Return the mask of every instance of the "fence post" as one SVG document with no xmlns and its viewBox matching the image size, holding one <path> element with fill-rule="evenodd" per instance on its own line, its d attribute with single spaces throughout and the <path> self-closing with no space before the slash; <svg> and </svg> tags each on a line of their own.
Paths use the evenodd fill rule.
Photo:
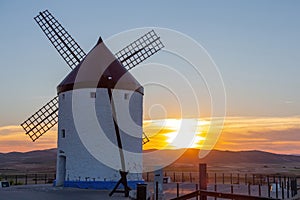
<svg viewBox="0 0 300 200">
<path fill-rule="evenodd" d="M 293 187 L 292 191 L 293 189 L 293 196 L 296 196 L 297 192 L 297 179 L 293 178 L 293 182 L 292 183 Z"/>
<path fill-rule="evenodd" d="M 258 185 L 259 189 L 259 197 L 261 197 L 261 184 Z"/>
<path fill-rule="evenodd" d="M 27 177 L 28 178 L 26 173 L 25 178 L 25 185 L 29 184 L 28 183 Z"/>
<path fill-rule="evenodd" d="M 297 186 L 298 180 L 297 182 L 297 177 L 295 177 L 296 190 L 296 195 L 297 193 Z"/>
<path fill-rule="evenodd" d="M 262 184 L 262 175 L 260 173 L 260 177 L 259 184 Z"/>
<path fill-rule="evenodd" d="M 276 199 L 278 199 L 278 182 L 276 180 Z"/>
<path fill-rule="evenodd" d="M 192 184 L 192 176 L 191 171 L 189 175 L 190 175 L 190 181 Z"/>
<path fill-rule="evenodd" d="M 239 184 L 240 180 L 240 174 L 238 172 L 237 177 L 238 175 L 237 180 L 237 184 Z"/>
<path fill-rule="evenodd" d="M 279 175 L 279 184 L 281 187 L 281 175 Z"/>
<path fill-rule="evenodd" d="M 268 190 L 268 196 L 270 199 L 270 183 L 269 176 L 267 176 L 267 180 Z"/>
<path fill-rule="evenodd" d="M 176 175 L 174 171 L 173 174 L 173 182 L 176 182 Z"/>
<path fill-rule="evenodd" d="M 230 175 L 230 181 L 232 185 L 233 183 L 232 172 Z"/>
<path fill-rule="evenodd" d="M 199 182 L 200 190 L 207 190 L 207 165 L 204 163 L 200 163 L 199 166 Z M 200 200 L 207 200 L 207 197 L 200 194 Z"/>
<path fill-rule="evenodd" d="M 47 182 L 47 174 L 45 174 L 45 185 Z"/>
<path fill-rule="evenodd" d="M 297 193 L 297 179 L 293 178 L 291 180 L 291 191 L 292 195 L 290 196 L 294 197 Z"/>
<path fill-rule="evenodd" d="M 198 184 L 196 184 L 196 191 L 198 191 Z M 198 195 L 196 196 L 196 200 L 199 200 Z"/>
<path fill-rule="evenodd" d="M 224 173 L 222 173 L 222 183 L 225 184 L 225 180 Z"/>
<path fill-rule="evenodd" d="M 289 191 L 290 187 L 290 180 L 288 176 L 287 178 L 287 198 L 291 197 L 290 196 L 289 192 L 291 191 Z"/>
<path fill-rule="evenodd" d="M 156 196 L 155 200 L 158 200 L 158 182 L 156 182 L 156 195 L 154 196 Z"/>
<path fill-rule="evenodd" d="M 184 182 L 184 172 L 182 172 L 182 178 L 181 182 Z"/>
<path fill-rule="evenodd" d="M 247 185 L 247 174 L 245 174 L 245 185 Z"/>
<path fill-rule="evenodd" d="M 179 184 L 178 181 L 176 187 L 177 185 L 177 197 L 179 197 Z"/>
<path fill-rule="evenodd" d="M 214 187 L 214 191 L 217 191 L 217 176 L 215 172 L 214 177 L 214 184 L 215 182 Z M 217 197 L 213 198 L 216 200 L 217 200 Z"/>
<path fill-rule="evenodd" d="M 253 183 L 251 184 L 255 185 L 255 175 L 253 173 L 252 177 L 253 175 Z"/>
<path fill-rule="evenodd" d="M 214 187 L 215 191 L 217 191 L 217 174 L 215 172 L 214 177 L 215 186 Z"/>
<path fill-rule="evenodd" d="M 285 183 L 281 182 L 281 187 L 282 195 L 282 199 L 286 198 L 285 197 L 284 192 L 284 184 Z"/>
<path fill-rule="evenodd" d="M 18 175 L 15 175 L 15 185 L 17 185 L 18 181 Z"/>
<path fill-rule="evenodd" d="M 248 187 L 248 194 L 250 197 L 251 193 L 251 186 L 249 182 Z"/>
<path fill-rule="evenodd" d="M 37 184 L 37 174 L 35 174 L 35 184 Z"/>
</svg>

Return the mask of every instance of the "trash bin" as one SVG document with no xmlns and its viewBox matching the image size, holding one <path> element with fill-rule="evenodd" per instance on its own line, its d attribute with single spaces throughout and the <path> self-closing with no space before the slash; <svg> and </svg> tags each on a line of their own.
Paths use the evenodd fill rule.
<svg viewBox="0 0 300 200">
<path fill-rule="evenodd" d="M 146 200 L 147 196 L 147 184 L 137 184 L 137 188 L 136 199 L 139 200 Z"/>
</svg>

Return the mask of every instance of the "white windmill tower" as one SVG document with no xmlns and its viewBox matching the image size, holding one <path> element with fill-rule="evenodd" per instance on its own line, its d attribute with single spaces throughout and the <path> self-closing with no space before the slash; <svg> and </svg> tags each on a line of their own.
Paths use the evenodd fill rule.
<svg viewBox="0 0 300 200">
<path fill-rule="evenodd" d="M 74 187 L 113 189 L 110 195 L 116 192 L 119 185 L 123 183 L 125 196 L 128 196 L 130 187 L 134 187 L 136 183 L 142 181 L 142 173 L 136 173 L 136 168 L 142 168 L 142 144 L 147 143 L 148 139 L 142 130 L 143 108 L 143 88 L 128 71 L 129 70 L 161 49 L 163 45 L 156 33 L 152 30 L 117 53 L 113 55 L 100 38 L 94 48 L 86 55 L 76 42 L 47 9 L 34 18 L 49 39 L 72 70 L 57 87 L 58 96 L 54 98 L 24 122 L 21 125 L 33 141 L 37 139 L 50 129 L 58 122 L 58 145 L 56 186 L 62 185 Z M 113 165 L 107 164 L 98 158 L 112 158 Z M 93 146 L 89 146 L 89 141 L 98 141 Z M 140 156 L 131 156 L 132 153 Z M 131 126 L 133 121 L 136 126 Z M 95 120 L 99 126 L 95 126 Z"/>
</svg>

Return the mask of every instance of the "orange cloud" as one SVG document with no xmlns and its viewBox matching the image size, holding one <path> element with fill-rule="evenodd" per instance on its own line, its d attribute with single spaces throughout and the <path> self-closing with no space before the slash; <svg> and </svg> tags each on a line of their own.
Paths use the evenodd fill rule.
<svg viewBox="0 0 300 200">
<path fill-rule="evenodd" d="M 300 117 L 267 118 L 257 117 L 227 117 L 220 137 L 214 147 L 215 149 L 240 151 L 241 150 L 259 150 L 287 154 L 300 154 Z M 181 127 L 182 123 L 177 119 L 168 119 L 164 120 L 148 120 L 144 121 L 144 132 L 148 135 L 150 142 L 144 145 L 144 149 L 170 149 L 186 147 L 195 148 L 206 149 L 216 141 L 215 135 L 211 134 L 214 129 L 222 124 L 217 122 L 211 123 L 210 119 L 186 119 L 185 122 L 186 127 Z M 4 126 L 0 128 L 0 152 L 22 151 L 20 152 L 43 149 L 55 148 L 57 144 L 57 127 L 54 127 L 35 142 L 32 142 L 28 136 L 26 136 L 23 130 L 20 126 Z M 179 129 L 183 131 L 178 135 Z M 189 141 L 184 141 L 186 139 Z"/>
<path fill-rule="evenodd" d="M 269 118 L 265 118 L 245 117 L 230 117 L 226 119 L 226 120 L 222 134 L 218 142 L 215 147 L 217 149 L 226 149 L 239 151 L 240 150 L 259 150 L 272 152 L 276 153 L 293 154 L 300 154 L 300 117 Z"/>
<path fill-rule="evenodd" d="M 0 127 L 0 152 L 10 152 L 14 151 L 23 152 L 35 150 L 54 148 L 55 148 L 57 143 L 56 140 L 57 136 L 56 132 L 56 127 L 54 127 L 49 131 L 39 138 L 36 142 L 32 142 L 31 140 L 25 133 L 21 126 L 2 126 L 4 127 Z"/>
</svg>

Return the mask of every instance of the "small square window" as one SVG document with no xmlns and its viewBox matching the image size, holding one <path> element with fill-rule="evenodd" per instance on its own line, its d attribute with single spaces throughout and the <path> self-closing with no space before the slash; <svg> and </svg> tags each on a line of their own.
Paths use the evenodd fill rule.
<svg viewBox="0 0 300 200">
<path fill-rule="evenodd" d="M 124 95 L 124 99 L 127 100 L 129 99 L 129 93 L 125 93 Z"/>
<path fill-rule="evenodd" d="M 62 138 L 65 138 L 65 129 L 62 129 L 61 134 Z"/>
<path fill-rule="evenodd" d="M 91 92 L 90 94 L 90 98 L 96 98 L 96 92 Z"/>
</svg>

